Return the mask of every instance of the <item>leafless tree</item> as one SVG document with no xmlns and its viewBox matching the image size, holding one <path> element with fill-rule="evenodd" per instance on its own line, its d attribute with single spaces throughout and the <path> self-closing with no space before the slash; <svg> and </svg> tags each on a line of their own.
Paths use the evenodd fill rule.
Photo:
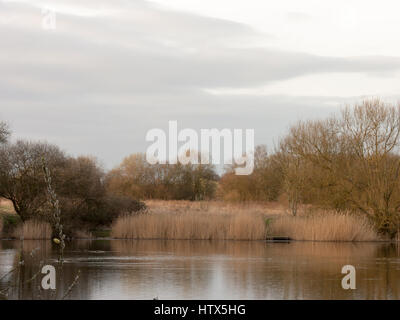
<svg viewBox="0 0 400 320">
<path fill-rule="evenodd" d="M 8 126 L 7 123 L 3 122 L 0 122 L 0 144 L 6 143 L 8 140 L 9 134 L 10 136 L 10 131 Z"/>
<path fill-rule="evenodd" d="M 363 102 L 354 106 L 345 108 L 339 116 L 333 116 L 325 120 L 318 120 L 301 122 L 292 127 L 288 135 L 281 143 L 282 150 L 295 158 L 311 164 L 330 182 L 326 186 L 325 198 L 331 198 L 331 204 L 335 201 L 339 201 L 348 207 L 368 215 L 375 223 L 379 231 L 392 237 L 396 234 L 400 224 L 400 158 L 399 154 L 400 136 L 400 107 L 384 103 L 377 99 Z M 339 194 L 343 199 L 338 199 Z"/>
</svg>

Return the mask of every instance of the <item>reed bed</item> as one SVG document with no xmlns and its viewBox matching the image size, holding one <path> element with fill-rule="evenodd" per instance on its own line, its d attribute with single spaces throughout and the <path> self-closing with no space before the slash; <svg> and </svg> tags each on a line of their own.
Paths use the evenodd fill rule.
<svg viewBox="0 0 400 320">
<path fill-rule="evenodd" d="M 2 215 L 0 213 L 0 240 L 3 235 L 3 224 L 4 224 Z"/>
<path fill-rule="evenodd" d="M 274 236 L 284 236 L 296 240 L 329 241 L 373 241 L 380 240 L 373 227 L 366 217 L 347 213 L 340 213 L 328 211 L 306 216 L 284 216 L 274 219 L 271 223 L 268 229 L 268 234 Z"/>
<path fill-rule="evenodd" d="M 225 214 L 231 215 L 232 214 L 239 214 L 266 215 L 264 214 L 273 215 L 279 215 L 285 212 L 285 207 L 277 202 L 255 202 L 233 203 L 221 201 L 197 201 L 175 200 L 148 200 L 146 203 L 150 213 L 165 214 L 176 213 L 201 214 L 205 213 L 218 215 Z"/>
<path fill-rule="evenodd" d="M 145 202 L 149 208 L 146 214 L 119 217 L 113 226 L 111 236 L 115 238 L 126 239 L 170 239 L 213 240 L 261 240 L 275 236 L 288 237 L 293 240 L 328 241 L 372 241 L 381 240 L 366 217 L 349 213 L 340 213 L 333 211 L 304 208 L 298 216 L 294 217 L 287 214 L 287 210 L 278 203 L 228 203 L 216 201 L 201 202 L 179 201 L 167 201 L 154 200 Z"/>
<path fill-rule="evenodd" d="M 29 220 L 18 226 L 14 231 L 12 236 L 17 239 L 34 240 L 43 240 L 52 238 L 52 229 L 49 223 L 44 222 L 36 220 Z"/>
<path fill-rule="evenodd" d="M 121 216 L 114 224 L 112 230 L 112 237 L 123 239 L 159 239 L 182 240 L 258 240 L 266 239 L 265 226 L 262 217 L 248 214 L 238 214 L 234 215 L 218 214 L 219 215 L 205 213 L 199 214 L 190 214 L 174 213 L 160 214 L 151 213 L 142 215 Z"/>
</svg>

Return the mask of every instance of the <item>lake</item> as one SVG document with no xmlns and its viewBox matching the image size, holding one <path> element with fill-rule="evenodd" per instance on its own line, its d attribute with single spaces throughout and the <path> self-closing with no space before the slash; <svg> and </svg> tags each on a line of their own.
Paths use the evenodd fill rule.
<svg viewBox="0 0 400 320">
<path fill-rule="evenodd" d="M 8 299 L 59 299 L 69 292 L 67 299 L 152 299 L 156 297 L 163 299 L 398 299 L 400 295 L 400 251 L 398 244 L 388 243 L 351 243 L 295 242 L 282 243 L 258 241 L 236 241 L 110 240 L 81 240 L 68 243 L 64 253 L 64 262 L 62 266 L 57 263 L 58 247 L 50 241 L 15 241 L 1 240 L 0 245 L 0 280 L 0 291 L 5 291 L 8 295 Z M 45 276 L 40 273 L 41 265 L 53 265 L 56 269 L 56 291 L 40 289 L 41 279 Z M 340 284 L 344 276 L 341 272 L 343 265 L 353 265 L 356 269 L 356 290 L 344 290 Z M 69 289 L 79 273 L 79 278 L 74 286 Z M 12 268 L 17 268 L 14 272 L 4 277 Z M 25 263 L 18 267 L 20 259 Z"/>
</svg>

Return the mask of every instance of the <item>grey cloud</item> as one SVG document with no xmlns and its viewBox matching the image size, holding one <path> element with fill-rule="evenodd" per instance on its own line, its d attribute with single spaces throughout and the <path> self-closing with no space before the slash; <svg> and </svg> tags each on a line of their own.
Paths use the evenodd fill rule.
<svg viewBox="0 0 400 320">
<path fill-rule="evenodd" d="M 8 13 L 19 18 L 2 24 L 0 30 L 0 117 L 10 120 L 16 137 L 47 139 L 74 153 L 92 153 L 105 160 L 108 166 L 115 165 L 124 156 L 132 152 L 145 150 L 144 135 L 149 128 L 166 126 L 169 119 L 176 119 L 185 127 L 255 127 L 258 142 L 267 142 L 285 129 L 291 121 L 304 116 L 324 115 L 338 108 L 326 103 L 330 101 L 343 102 L 339 97 L 328 98 L 271 96 L 267 97 L 245 96 L 215 96 L 205 93 L 204 88 L 236 88 L 258 86 L 303 75 L 328 72 L 359 72 L 384 74 L 400 68 L 400 59 L 396 57 L 322 57 L 304 53 L 278 51 L 268 47 L 258 47 L 253 44 L 261 39 L 267 44 L 272 36 L 259 34 L 247 26 L 234 22 L 167 10 L 143 1 L 61 1 L 57 3 L 95 8 L 96 4 L 109 10 L 110 14 L 87 17 L 73 14 L 73 10 L 60 11 L 57 15 L 57 30 L 53 32 L 42 31 L 40 24 L 40 7 L 49 2 L 0 2 L 1 17 Z"/>
</svg>

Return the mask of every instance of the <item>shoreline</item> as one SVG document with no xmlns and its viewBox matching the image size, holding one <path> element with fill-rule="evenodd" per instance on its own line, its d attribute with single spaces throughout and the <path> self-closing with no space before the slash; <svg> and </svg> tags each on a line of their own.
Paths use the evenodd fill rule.
<svg viewBox="0 0 400 320">
<path fill-rule="evenodd" d="M 66 243 L 83 240 L 98 241 L 104 240 L 109 241 L 148 241 L 177 241 L 216 242 L 255 242 L 278 243 L 290 243 L 303 242 L 326 243 L 400 243 L 400 240 L 341 240 L 296 240 L 292 239 L 284 240 L 271 240 L 267 239 L 263 240 L 251 240 L 229 239 L 178 239 L 156 238 L 144 238 L 140 239 L 136 238 L 117 238 L 108 237 L 104 238 L 75 238 L 71 240 L 66 241 Z M 53 239 L 26 239 L 4 238 L 0 238 L 0 241 L 50 241 Z"/>
</svg>

